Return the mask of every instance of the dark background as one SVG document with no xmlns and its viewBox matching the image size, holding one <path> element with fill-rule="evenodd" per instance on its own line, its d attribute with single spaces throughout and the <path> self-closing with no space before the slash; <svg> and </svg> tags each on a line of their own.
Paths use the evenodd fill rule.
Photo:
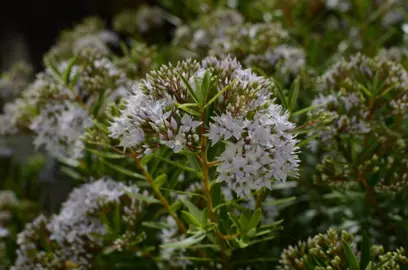
<svg viewBox="0 0 408 270">
<path fill-rule="evenodd" d="M 91 15 L 97 15 L 105 20 L 109 27 L 113 15 L 127 8 L 135 8 L 144 3 L 151 4 L 157 4 L 155 0 L 72 0 L 68 1 L 44 0 L 16 0 L 12 1 L 4 1 L 0 8 L 0 71 L 4 71 L 14 62 L 18 60 L 25 60 L 32 64 L 36 72 L 42 69 L 42 56 L 54 43 L 60 31 L 66 28 L 70 28 L 75 24 L 79 22 L 85 17 Z"/>
</svg>

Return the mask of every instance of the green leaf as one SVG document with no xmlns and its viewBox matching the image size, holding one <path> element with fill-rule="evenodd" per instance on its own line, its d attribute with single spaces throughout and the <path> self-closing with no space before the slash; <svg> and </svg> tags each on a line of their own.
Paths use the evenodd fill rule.
<svg viewBox="0 0 408 270">
<path fill-rule="evenodd" d="M 278 81 L 276 81 L 272 76 L 271 79 L 273 81 L 274 85 L 272 86 L 274 90 L 275 89 L 276 89 L 277 95 L 285 109 L 289 109 L 288 103 L 287 99 L 286 99 L 281 86 Z"/>
<path fill-rule="evenodd" d="M 206 198 L 203 194 L 191 192 L 182 191 L 178 190 L 165 188 L 161 188 L 161 190 L 163 190 L 173 192 L 179 194 L 187 195 L 192 197 L 195 196 L 200 197 L 205 200 L 206 200 Z"/>
<path fill-rule="evenodd" d="M 187 223 L 190 224 L 191 224 L 197 227 L 201 227 L 201 225 L 197 219 L 190 213 L 186 211 L 183 210 L 182 212 L 182 216 Z"/>
<path fill-rule="evenodd" d="M 236 227 L 237 227 L 239 233 L 241 230 L 240 224 L 238 220 L 235 216 L 235 215 L 230 212 L 227 213 L 227 214 Z"/>
<path fill-rule="evenodd" d="M 244 236 L 238 239 L 236 239 L 236 241 L 238 244 L 240 248 L 245 248 L 249 246 L 249 238 L 246 236 Z"/>
<path fill-rule="evenodd" d="M 101 162 L 105 164 L 112 169 L 116 170 L 116 171 L 128 176 L 133 177 L 139 179 L 145 179 L 145 177 L 144 176 L 140 174 L 124 168 L 120 166 L 116 165 L 113 164 L 101 158 Z"/>
<path fill-rule="evenodd" d="M 360 270 L 360 268 L 357 257 L 356 256 L 353 252 L 350 246 L 347 242 L 343 241 L 343 247 L 345 255 L 349 264 L 350 270 Z"/>
<path fill-rule="evenodd" d="M 86 148 L 87 152 L 88 150 L 89 152 L 104 158 L 113 159 L 121 159 L 125 158 L 125 155 L 120 154 L 116 153 L 106 152 L 100 152 L 96 150 L 88 148 Z"/>
<path fill-rule="evenodd" d="M 145 155 L 141 160 L 141 164 L 144 165 L 146 165 L 153 159 L 154 155 Z"/>
<path fill-rule="evenodd" d="M 300 79 L 298 76 L 298 79 L 297 77 L 292 85 L 292 87 L 289 99 L 289 110 L 292 111 L 296 108 L 297 104 L 297 102 L 300 90 Z"/>
<path fill-rule="evenodd" d="M 202 215 L 201 220 L 203 224 L 203 225 L 207 225 L 208 221 L 208 209 L 204 209 L 202 212 Z"/>
<path fill-rule="evenodd" d="M 65 85 L 67 85 L 69 84 L 69 80 L 72 69 L 77 59 L 78 58 L 74 57 L 72 58 L 71 58 L 68 64 L 66 70 L 65 68 L 63 75 L 62 73 L 62 78 Z"/>
<path fill-rule="evenodd" d="M 371 258 L 371 242 L 369 237 L 365 231 L 363 234 L 363 239 L 361 249 L 361 256 L 360 265 L 360 269 L 365 269 L 367 266 Z"/>
<path fill-rule="evenodd" d="M 136 193 L 132 193 L 128 192 L 127 195 L 130 197 L 132 197 L 140 201 L 143 201 L 149 204 L 155 203 L 159 203 L 160 201 L 152 197 L 143 195 L 141 194 Z"/>
<path fill-rule="evenodd" d="M 322 107 L 326 104 L 316 104 L 318 105 L 310 106 L 305 108 L 292 113 L 291 112 L 291 116 L 294 116 L 301 115 L 308 112 L 309 111 L 316 109 L 317 108 Z"/>
<path fill-rule="evenodd" d="M 248 213 L 246 212 L 243 213 L 242 212 L 239 218 L 240 229 L 241 227 L 243 231 L 247 231 L 248 229 L 249 218 L 248 218 L 246 214 Z"/>
<path fill-rule="evenodd" d="M 251 228 L 247 233 L 246 235 L 249 237 L 254 237 L 256 234 L 256 228 Z"/>
<path fill-rule="evenodd" d="M 206 108 L 214 102 L 223 94 L 232 87 L 232 86 L 236 80 L 233 81 L 225 87 L 212 98 L 204 107 L 205 108 Z"/>
<path fill-rule="evenodd" d="M 171 165 L 177 167 L 186 171 L 195 172 L 197 172 L 192 168 L 188 167 L 184 165 L 180 162 L 175 162 L 163 157 L 157 156 L 159 155 L 154 155 L 154 157 Z"/>
<path fill-rule="evenodd" d="M 188 91 L 193 99 L 197 102 L 199 102 L 198 96 L 197 95 L 194 90 L 191 86 L 187 79 L 178 72 L 176 71 L 177 74 L 184 83 Z"/>
<path fill-rule="evenodd" d="M 91 119 L 92 122 L 94 126 L 95 126 L 99 129 L 105 133 L 109 133 L 108 129 L 105 126 L 95 119 Z"/>
<path fill-rule="evenodd" d="M 92 107 L 91 111 L 91 115 L 96 116 L 97 116 L 98 113 L 104 102 L 105 96 L 105 89 L 101 91 L 100 92 L 97 101 Z"/>
<path fill-rule="evenodd" d="M 373 270 L 373 265 L 371 261 L 370 261 L 366 268 L 364 269 L 367 270 Z"/>
<path fill-rule="evenodd" d="M 194 204 L 187 200 L 182 200 L 183 204 L 187 207 L 190 213 L 198 220 L 202 219 L 201 218 L 202 213 L 201 212 Z"/>
<path fill-rule="evenodd" d="M 181 201 L 177 201 L 173 203 L 169 208 L 172 212 L 176 212 L 182 207 L 183 203 Z"/>
<path fill-rule="evenodd" d="M 180 241 L 160 245 L 161 248 L 172 248 L 177 249 L 190 247 L 191 246 L 202 241 L 206 236 L 207 235 L 203 232 L 201 232 L 199 233 L 187 238 Z"/>
<path fill-rule="evenodd" d="M 157 177 L 156 177 L 154 181 L 156 186 L 159 188 L 164 184 L 167 182 L 167 174 L 164 173 L 162 174 Z"/>
<path fill-rule="evenodd" d="M 374 95 L 370 92 L 372 91 L 370 91 L 363 85 L 359 83 L 358 86 L 367 96 L 371 97 Z"/>
<path fill-rule="evenodd" d="M 253 214 L 250 220 L 249 221 L 246 229 L 247 231 L 257 227 L 261 219 L 261 209 L 259 208 L 257 208 Z"/>
<path fill-rule="evenodd" d="M 202 81 L 201 86 L 200 88 L 203 102 L 206 102 L 207 97 L 209 90 L 211 82 L 211 75 L 209 71 L 207 70 L 204 75 Z"/>
<path fill-rule="evenodd" d="M 202 115 L 198 112 L 189 108 L 190 107 L 192 106 L 184 106 L 176 102 L 175 104 L 177 105 L 178 109 L 184 110 L 186 112 L 192 115 L 196 116 L 200 116 Z M 193 103 L 189 103 L 187 104 L 191 104 Z"/>
<path fill-rule="evenodd" d="M 71 177 L 73 179 L 78 180 L 83 179 L 83 176 L 73 169 L 69 167 L 64 166 L 62 167 L 61 167 L 60 171 Z"/>
<path fill-rule="evenodd" d="M 150 221 L 148 222 L 142 222 L 142 225 L 146 227 L 156 229 L 161 229 L 159 230 L 166 229 L 175 228 L 177 227 L 173 225 L 169 225 L 169 223 L 161 222 L 156 222 Z"/>
</svg>

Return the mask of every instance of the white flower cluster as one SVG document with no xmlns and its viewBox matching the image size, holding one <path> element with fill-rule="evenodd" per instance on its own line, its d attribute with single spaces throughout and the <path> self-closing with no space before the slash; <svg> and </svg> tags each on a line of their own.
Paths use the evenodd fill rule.
<svg viewBox="0 0 408 270">
<path fill-rule="evenodd" d="M 31 66 L 23 62 L 18 62 L 13 65 L 9 71 L 5 73 L 0 75 L 0 98 L 5 100 L 9 100 L 18 96 L 24 89 L 29 83 L 33 74 L 32 73 L 33 71 Z"/>
<path fill-rule="evenodd" d="M 108 45 L 114 44 L 118 44 L 119 38 L 114 32 L 104 29 L 104 22 L 100 19 L 96 17 L 88 17 L 72 29 L 64 31 L 60 37 L 56 45 L 54 45 L 46 55 L 46 58 L 49 57 L 58 61 L 68 60 L 74 55 L 84 49 L 93 49 L 105 55 L 109 54 L 110 52 Z"/>
<path fill-rule="evenodd" d="M 347 11 L 351 8 L 351 4 L 349 0 L 326 0 L 326 8 L 330 10 L 337 10 L 342 12 L 346 12 Z"/>
<path fill-rule="evenodd" d="M 233 119 L 230 114 L 222 115 L 214 118 L 214 123 L 210 123 L 209 138 L 213 144 L 221 140 L 226 141 L 226 150 L 216 159 L 221 163 L 217 168 L 219 175 L 217 182 L 225 182 L 239 195 L 245 194 L 250 195 L 251 190 L 256 190 L 265 187 L 271 190 L 272 178 L 281 181 L 285 181 L 288 175 L 296 175 L 296 169 L 299 163 L 296 153 L 296 140 L 290 132 L 295 126 L 288 119 L 288 114 L 284 112 L 281 106 L 270 103 L 268 107 L 256 111 L 252 119 L 244 117 L 237 117 Z"/>
<path fill-rule="evenodd" d="M 243 24 L 244 20 L 243 16 L 235 10 L 231 9 L 218 9 L 200 18 L 189 26 L 183 25 L 177 28 L 173 42 L 176 45 L 185 45 L 186 43 L 189 49 L 195 52 L 203 50 L 206 54 L 213 40 L 224 37 L 228 28 L 232 26 L 241 25 Z"/>
<path fill-rule="evenodd" d="M 56 255 L 52 255 L 44 250 L 46 247 L 42 246 L 47 243 L 41 241 L 42 237 L 47 237 L 48 232 L 46 227 L 48 220 L 45 216 L 41 215 L 30 223 L 26 223 L 24 230 L 18 235 L 17 242 L 18 247 L 16 260 L 14 264 L 10 269 L 13 270 L 22 270 L 37 269 L 48 270 L 59 269 L 64 266 L 63 258 Z"/>
<path fill-rule="evenodd" d="M 22 112 L 21 112 L 26 106 L 26 102 L 22 99 L 18 98 L 12 102 L 8 103 L 5 104 L 3 108 L 3 112 L 0 116 L 0 135 L 7 135 L 5 136 L 13 135 L 19 132 L 20 128 L 20 123 L 23 117 L 22 116 Z"/>
<path fill-rule="evenodd" d="M 44 146 L 46 151 L 58 157 L 68 157 L 74 159 L 81 158 L 84 147 L 83 143 L 80 139 L 81 135 L 86 131 L 84 130 L 92 125 L 91 121 L 87 111 L 82 108 L 78 105 L 68 103 L 66 104 L 52 104 L 50 103 L 43 109 L 38 117 L 34 119 L 30 127 L 37 135 L 34 140 L 34 144 L 37 148 Z"/>
<path fill-rule="evenodd" d="M 36 248 L 30 244 L 25 240 L 33 235 L 31 227 L 41 223 L 49 235 L 45 235 L 49 240 L 58 243 L 58 248 L 52 251 L 60 261 L 70 261 L 81 267 L 78 269 L 92 269 L 92 261 L 94 254 L 98 252 L 102 246 L 103 237 L 107 232 L 106 228 L 102 222 L 99 215 L 105 213 L 119 206 L 122 221 L 129 226 L 133 226 L 135 218 L 130 215 L 135 215 L 142 210 L 142 204 L 131 195 L 139 193 L 139 188 L 134 185 L 128 185 L 108 179 L 100 179 L 100 180 L 82 185 L 82 186 L 73 190 L 68 199 L 63 205 L 60 212 L 49 220 L 41 217 L 31 225 L 27 226 L 25 230 L 19 236 L 19 247 L 17 265 L 27 265 L 32 262 L 27 249 Z M 15 269 L 35 269 L 33 268 L 17 268 Z"/>
<path fill-rule="evenodd" d="M 10 221 L 12 217 L 11 210 L 18 204 L 18 200 L 14 192 L 10 190 L 4 190 L 0 191 L 0 239 L 3 238 L 7 237 L 9 235 L 9 231 L 7 227 L 7 225 Z"/>
<path fill-rule="evenodd" d="M 387 109 L 391 115 L 400 114 L 405 114 L 408 103 L 408 74 L 400 64 L 379 58 L 375 60 L 368 58 L 358 53 L 347 60 L 343 59 L 338 62 L 325 73 L 317 79 L 317 85 L 320 93 L 312 102 L 313 106 L 320 105 L 320 107 L 308 115 L 312 118 L 324 115 L 329 118 L 333 118 L 335 125 L 320 133 L 325 142 L 332 139 L 337 134 L 366 134 L 374 130 L 378 124 L 378 120 L 385 120 L 373 118 L 377 107 L 370 103 L 363 90 L 376 92 L 382 99 L 378 99 L 376 102 L 382 101 L 389 90 L 393 89 L 393 98 L 390 102 L 384 100 L 385 104 L 380 108 Z M 372 80 L 374 82 L 376 75 L 382 82 L 378 89 L 372 89 Z"/>
<path fill-rule="evenodd" d="M 56 73 L 64 74 L 69 65 L 67 61 L 60 62 L 55 72 L 49 68 L 37 75 L 35 81 L 24 90 L 21 97 L 11 103 L 7 103 L 4 107 L 4 114 L 0 115 L 0 135 L 11 135 L 21 131 L 34 131 L 37 136 L 34 141 L 36 148 L 42 147 L 53 156 L 77 159 L 82 157 L 84 146 L 80 138 L 91 125 L 91 118 L 89 112 L 100 99 L 100 95 L 104 94 L 102 109 L 110 103 L 127 94 L 126 87 L 130 86 L 132 81 L 127 79 L 126 74 L 113 63 L 110 59 L 99 52 L 91 49 L 84 49 L 77 56 L 77 60 L 71 68 L 68 81 L 75 81 L 73 84 L 63 83 Z"/>
<path fill-rule="evenodd" d="M 113 28 L 118 32 L 134 36 L 138 36 L 146 34 L 155 29 L 159 28 L 164 25 L 165 21 L 165 17 L 162 10 L 160 8 L 142 4 L 137 10 L 125 10 L 116 15 L 113 20 Z"/>
<path fill-rule="evenodd" d="M 116 117 L 109 128 L 111 137 L 120 140 L 120 146 L 134 148 L 141 156 L 150 153 L 161 145 L 165 145 L 177 153 L 186 148 L 192 151 L 197 151 L 201 147 L 198 143 L 200 136 L 207 136 L 213 146 L 219 141 L 226 142 L 226 150 L 216 159 L 221 163 L 218 168 L 220 174 L 219 181 L 225 181 L 239 194 L 263 187 L 270 187 L 272 178 L 285 182 L 288 175 L 296 175 L 296 169 L 298 165 L 296 140 L 291 131 L 295 127 L 288 119 L 288 114 L 278 105 L 273 104 L 271 96 L 271 83 L 264 78 L 256 75 L 251 70 L 244 70 L 236 59 L 228 58 L 220 61 L 214 57 L 210 57 L 203 60 L 201 64 L 190 61 L 181 62 L 175 67 L 163 66 L 160 70 L 153 72 L 135 88 L 135 92 L 128 100 L 128 104 L 119 117 Z M 208 127 L 203 127 L 199 117 L 191 115 L 177 107 L 176 103 L 182 104 L 191 102 L 186 86 L 175 73 L 183 74 L 188 81 L 200 80 L 205 72 L 209 72 L 216 77 L 215 87 L 220 91 L 229 85 L 229 90 L 222 94 L 214 105 L 215 112 Z"/>
<path fill-rule="evenodd" d="M 408 48 L 402 47 L 390 47 L 392 48 L 385 49 L 381 49 L 376 59 L 380 61 L 384 61 L 388 60 L 390 61 L 399 62 L 408 61 Z"/>
<path fill-rule="evenodd" d="M 121 141 L 120 145 L 127 148 L 138 148 L 140 154 L 149 154 L 153 152 L 155 146 L 162 144 L 172 149 L 177 153 L 181 151 L 186 146 L 198 141 L 198 136 L 194 130 L 201 124 L 197 121 L 194 121 L 190 115 L 178 113 L 174 112 L 174 108 L 167 106 L 168 102 L 164 99 L 156 101 L 139 90 L 136 90 L 134 94 L 129 99 L 128 105 L 122 116 L 115 119 L 109 129 L 111 133 L 110 135 L 113 139 L 121 137 Z M 152 136 L 145 135 L 145 132 L 154 132 L 159 136 L 155 138 Z M 175 116 L 180 117 L 180 123 L 177 122 Z"/>
<path fill-rule="evenodd" d="M 295 46 L 289 45 L 290 39 L 289 33 L 283 29 L 281 24 L 277 23 L 260 23 L 256 24 L 246 24 L 233 26 L 227 29 L 226 34 L 214 40 L 210 47 L 210 55 L 221 57 L 231 55 L 243 62 L 247 66 L 253 66 L 277 73 L 284 77 L 290 74 L 297 74 L 300 69 L 305 65 L 306 59 L 304 50 Z"/>
</svg>

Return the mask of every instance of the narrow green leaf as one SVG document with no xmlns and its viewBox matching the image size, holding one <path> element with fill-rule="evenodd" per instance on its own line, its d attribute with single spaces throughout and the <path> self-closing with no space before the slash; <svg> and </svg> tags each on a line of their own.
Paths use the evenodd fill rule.
<svg viewBox="0 0 408 270">
<path fill-rule="evenodd" d="M 65 85 L 68 85 L 72 69 L 77 59 L 78 58 L 74 57 L 72 58 L 71 58 L 68 64 L 66 70 L 65 68 L 63 75 L 62 73 L 62 78 Z"/>
<path fill-rule="evenodd" d="M 195 196 L 200 197 L 205 200 L 206 200 L 206 198 L 203 194 L 191 192 L 182 191 L 173 189 L 165 188 L 161 188 L 161 190 L 163 190 L 173 192 L 179 194 L 187 195 L 193 197 Z"/>
<path fill-rule="evenodd" d="M 105 152 L 101 152 L 93 149 L 87 148 L 86 149 L 87 151 L 94 154 L 104 158 L 113 159 L 121 159 L 125 158 L 125 156 L 117 153 Z"/>
<path fill-rule="evenodd" d="M 208 209 L 204 209 L 202 212 L 202 216 L 201 221 L 202 222 L 204 226 L 208 224 Z"/>
<path fill-rule="evenodd" d="M 149 162 L 153 159 L 154 155 L 145 155 L 141 160 L 141 164 L 146 166 Z"/>
<path fill-rule="evenodd" d="M 380 97 L 382 97 L 389 93 L 391 90 L 395 89 L 396 84 L 394 84 L 388 88 L 381 93 Z"/>
<path fill-rule="evenodd" d="M 357 257 L 356 256 L 353 252 L 350 246 L 347 242 L 343 241 L 343 247 L 345 255 L 349 264 L 350 270 L 360 270 L 360 268 Z"/>
<path fill-rule="evenodd" d="M 144 176 L 140 174 L 124 168 L 120 166 L 116 165 L 113 164 L 107 161 L 102 158 L 101 157 L 101 162 L 105 164 L 112 169 L 116 170 L 116 171 L 128 176 L 130 176 L 139 179 L 145 179 L 145 177 Z"/>
<path fill-rule="evenodd" d="M 109 133 L 108 129 L 105 126 L 95 119 L 91 119 L 92 122 L 94 126 L 95 126 L 99 129 L 105 133 Z"/>
<path fill-rule="evenodd" d="M 212 98 L 211 99 L 204 107 L 205 108 L 206 108 L 214 102 L 223 94 L 230 89 L 235 82 L 237 80 L 235 80 L 233 81 L 225 87 Z"/>
<path fill-rule="evenodd" d="M 78 173 L 78 172 L 73 169 L 69 167 L 64 166 L 62 167 L 61 167 L 60 171 L 71 177 L 73 179 L 78 180 L 83 179 L 83 176 Z"/>
<path fill-rule="evenodd" d="M 197 102 L 199 102 L 199 101 L 198 97 L 188 81 L 185 77 L 178 72 L 176 71 L 177 74 L 184 83 L 188 91 L 193 99 Z"/>
<path fill-rule="evenodd" d="M 154 181 L 156 186 L 159 188 L 164 184 L 167 182 L 167 174 L 164 173 L 162 174 L 157 177 L 156 177 Z"/>
<path fill-rule="evenodd" d="M 198 112 L 189 108 L 190 107 L 192 106 L 184 106 L 178 103 L 175 104 L 179 107 L 177 108 L 180 109 L 192 115 L 196 116 L 200 116 L 202 115 Z M 189 104 L 191 104 L 190 102 Z"/>
<path fill-rule="evenodd" d="M 191 246 L 202 241 L 206 236 L 207 235 L 203 232 L 201 232 L 197 234 L 182 240 L 181 241 L 164 244 L 159 247 L 164 248 L 172 248 L 177 249 L 182 248 L 186 248 Z"/>
<path fill-rule="evenodd" d="M 202 213 L 201 212 L 195 205 L 188 200 L 182 200 L 182 202 L 188 209 L 191 214 L 198 220 L 202 219 L 201 218 Z"/>
<path fill-rule="evenodd" d="M 184 165 L 180 162 L 175 162 L 163 157 L 157 156 L 159 155 L 154 155 L 154 157 L 171 165 L 184 170 L 187 171 L 194 172 L 196 171 L 192 168 L 188 167 Z"/>
<path fill-rule="evenodd" d="M 261 214 L 262 216 L 261 209 L 259 208 L 257 208 L 253 214 L 251 218 L 248 223 L 246 230 L 250 230 L 257 227 L 261 219 Z"/>
<path fill-rule="evenodd" d="M 301 115 L 317 108 L 324 106 L 326 104 L 317 104 L 319 105 L 310 106 L 305 108 L 292 113 L 289 115 L 294 116 Z"/>
<path fill-rule="evenodd" d="M 321 136 L 322 135 L 318 133 L 316 134 L 312 135 L 314 136 L 307 137 L 307 139 L 301 141 L 296 145 L 299 147 L 303 147 L 307 145 L 312 141 Z"/>
<path fill-rule="evenodd" d="M 207 99 L 208 91 L 210 87 L 211 81 L 211 75 L 209 71 L 207 70 L 204 75 L 202 81 L 200 89 L 202 93 L 201 96 L 202 94 L 203 103 L 205 103 Z"/>
<path fill-rule="evenodd" d="M 238 239 L 235 238 L 234 240 L 237 242 L 240 248 L 245 248 L 249 246 L 249 238 L 246 236 L 244 236 Z"/>
<path fill-rule="evenodd" d="M 361 89 L 367 96 L 372 97 L 373 95 L 368 89 L 361 84 L 359 82 L 358 86 L 360 90 Z"/>
<path fill-rule="evenodd" d="M 176 226 L 174 225 L 169 225 L 169 223 L 162 222 L 158 222 L 148 221 L 150 222 L 145 221 L 147 222 L 142 222 L 142 225 L 146 227 L 156 229 L 161 229 L 159 230 L 165 229 L 176 228 Z"/>
<path fill-rule="evenodd" d="M 373 265 L 371 261 L 370 261 L 366 268 L 364 269 L 367 270 L 373 270 Z"/>
<path fill-rule="evenodd" d="M 246 213 L 241 213 L 241 214 L 239 218 L 240 229 L 241 227 L 243 231 L 247 231 L 249 220 L 247 216 L 246 217 Z"/>
<path fill-rule="evenodd" d="M 289 110 L 292 111 L 296 108 L 297 104 L 297 102 L 300 90 L 300 79 L 298 76 L 294 82 L 292 86 L 292 87 L 289 100 Z"/>
<path fill-rule="evenodd" d="M 96 102 L 92 107 L 91 111 L 91 115 L 96 116 L 97 116 L 98 113 L 104 102 L 105 98 L 105 88 L 104 90 L 100 91 L 98 98 Z"/>
<path fill-rule="evenodd" d="M 260 239 L 249 242 L 249 245 L 252 245 L 260 243 L 265 242 L 272 240 L 276 238 L 276 236 L 270 236 L 268 237 L 263 237 Z"/>
<path fill-rule="evenodd" d="M 233 223 L 234 223 L 238 230 L 239 233 L 241 230 L 240 224 L 238 220 L 235 216 L 235 215 L 230 212 L 227 213 L 227 214 Z"/>
<path fill-rule="evenodd" d="M 274 84 L 272 87 L 274 88 L 272 89 L 276 89 L 277 95 L 285 109 L 289 109 L 288 103 L 287 99 L 286 99 L 281 86 L 278 81 L 277 81 L 272 77 L 270 77 Z"/>
<path fill-rule="evenodd" d="M 132 193 L 128 192 L 127 195 L 130 197 L 132 197 L 140 201 L 142 201 L 148 203 L 148 204 L 159 203 L 160 201 L 152 197 L 143 195 L 141 194 L 136 193 Z"/>
<path fill-rule="evenodd" d="M 363 240 L 361 246 L 361 256 L 360 265 L 360 269 L 365 269 L 368 265 L 371 258 L 371 242 L 369 237 L 365 231 L 363 234 Z"/>
<path fill-rule="evenodd" d="M 197 227 L 201 227 L 201 225 L 197 219 L 190 213 L 186 211 L 183 210 L 182 212 L 182 216 L 187 223 L 190 224 L 191 224 Z"/>
<path fill-rule="evenodd" d="M 171 205 L 169 209 L 173 212 L 177 212 L 182 206 L 184 204 L 180 201 L 177 201 L 175 202 Z"/>
</svg>

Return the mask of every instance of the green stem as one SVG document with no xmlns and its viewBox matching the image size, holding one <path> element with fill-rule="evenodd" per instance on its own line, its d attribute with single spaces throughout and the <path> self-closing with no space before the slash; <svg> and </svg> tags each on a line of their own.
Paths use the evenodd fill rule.
<svg viewBox="0 0 408 270">
<path fill-rule="evenodd" d="M 207 206 L 209 217 L 211 222 L 216 224 L 216 221 L 212 204 L 211 190 L 209 178 L 209 164 L 207 158 L 207 139 L 205 135 L 204 136 L 205 130 L 205 113 L 202 113 L 202 121 L 203 123 L 201 127 L 201 156 L 199 160 L 202 169 L 203 175 L 204 194 L 205 194 Z M 224 238 L 217 225 L 216 230 L 216 234 L 219 244 L 221 251 L 222 260 L 226 269 L 231 269 L 227 253 L 227 247 Z"/>
<path fill-rule="evenodd" d="M 135 160 L 138 167 L 141 172 L 152 187 L 154 192 L 156 196 L 159 200 L 162 205 L 169 213 L 174 219 L 175 220 L 177 225 L 180 232 L 185 233 L 187 232 L 183 223 L 178 217 L 174 211 L 172 211 L 168 202 L 154 182 L 153 177 L 149 174 L 141 163 L 140 159 L 135 155 L 132 155 L 133 159 Z"/>
</svg>

